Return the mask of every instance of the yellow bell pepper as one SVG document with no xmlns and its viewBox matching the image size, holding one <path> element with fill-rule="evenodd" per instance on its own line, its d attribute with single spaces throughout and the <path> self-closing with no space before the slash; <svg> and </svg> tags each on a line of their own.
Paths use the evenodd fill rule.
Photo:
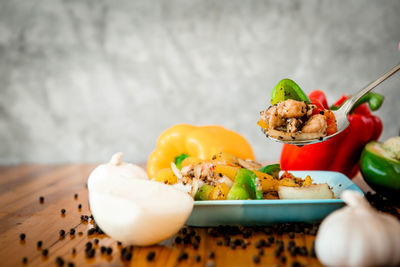
<svg viewBox="0 0 400 267">
<path fill-rule="evenodd" d="M 244 137 L 237 133 L 220 126 L 196 126 L 185 124 L 178 124 L 164 131 L 160 136 L 157 141 L 156 149 L 149 155 L 147 166 L 147 173 L 150 178 L 154 177 L 158 170 L 170 167 L 171 162 L 174 162 L 175 158 L 183 153 L 191 157 L 195 157 L 201 160 L 209 160 L 214 155 L 220 152 L 226 152 L 243 159 L 250 159 L 255 160 L 254 154 L 250 145 Z"/>
</svg>

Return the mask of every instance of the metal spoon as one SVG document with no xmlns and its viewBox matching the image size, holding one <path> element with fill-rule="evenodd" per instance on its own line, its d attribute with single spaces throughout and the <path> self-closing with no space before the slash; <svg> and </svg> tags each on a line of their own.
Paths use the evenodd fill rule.
<svg viewBox="0 0 400 267">
<path fill-rule="evenodd" d="M 336 119 L 337 125 L 337 132 L 331 135 L 325 137 L 321 139 L 313 139 L 297 141 L 295 140 L 282 140 L 271 137 L 267 133 L 263 131 L 269 139 L 277 142 L 296 145 L 300 147 L 306 145 L 325 141 L 337 135 L 343 131 L 348 127 L 349 123 L 347 116 L 356 102 L 363 96 L 395 73 L 400 70 L 400 63 L 399 63 L 374 81 L 369 84 L 357 93 L 351 97 L 337 110 L 333 112 Z"/>
</svg>

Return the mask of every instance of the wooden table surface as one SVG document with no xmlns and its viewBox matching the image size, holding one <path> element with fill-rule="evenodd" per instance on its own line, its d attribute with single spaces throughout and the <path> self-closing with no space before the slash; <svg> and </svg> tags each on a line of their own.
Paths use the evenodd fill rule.
<svg viewBox="0 0 400 267">
<path fill-rule="evenodd" d="M 282 240 L 284 244 L 284 250 L 281 255 L 286 257 L 286 262 L 280 258 L 275 257 L 276 241 L 269 247 L 263 248 L 264 255 L 260 255 L 260 263 L 255 263 L 252 258 L 260 252 L 255 246 L 258 240 L 262 238 L 267 239 L 267 235 L 259 231 L 244 239 L 241 235 L 231 237 L 245 240 L 250 243 L 244 250 L 240 245 L 234 249 L 230 246 L 218 245 L 217 240 L 225 241 L 222 237 L 215 237 L 209 234 L 209 228 L 192 228 L 201 239 L 198 249 L 189 244 L 175 244 L 175 236 L 159 245 L 148 247 L 134 247 L 132 251 L 132 258 L 129 262 L 121 260 L 121 249 L 124 245 L 118 246 L 117 242 L 105 235 L 98 235 L 88 236 L 87 231 L 93 224 L 80 221 L 81 215 L 90 215 L 88 204 L 88 195 L 86 184 L 89 173 L 94 169 L 95 165 L 21 165 L 19 166 L 6 166 L 0 167 L 0 266 L 55 266 L 57 257 L 61 257 L 67 267 L 70 262 L 77 266 L 88 265 L 101 266 L 105 265 L 120 266 L 127 265 L 140 266 L 291 266 L 299 263 L 305 266 L 321 266 L 316 257 L 302 256 L 291 257 L 287 249 L 287 243 L 291 240 L 288 233 L 278 234 L 273 234 L 275 240 Z M 295 233 L 293 239 L 297 246 L 305 246 L 309 253 L 315 236 L 309 234 Z M 85 252 L 85 245 L 89 240 L 93 243 L 95 239 L 99 239 L 99 244 L 94 246 L 96 254 L 93 258 L 87 258 Z M 100 246 L 112 247 L 113 253 L 109 256 L 100 254 Z M 61 229 L 69 232 L 71 228 L 75 229 L 75 235 L 68 234 L 63 238 L 58 237 Z M 155 251 L 155 259 L 149 262 L 146 258 L 150 251 Z M 189 258 L 178 261 L 178 256 L 186 252 Z M 47 257 L 42 256 L 42 251 L 45 247 L 50 252 Z M 25 241 L 20 241 L 20 233 L 26 233 Z M 43 243 L 42 248 L 37 248 L 37 243 L 40 239 Z M 196 254 L 201 256 L 200 263 L 195 260 Z M 61 216 L 61 208 L 66 210 L 65 216 Z M 42 205 L 39 200 L 41 195 L 45 198 Z M 215 258 L 209 258 L 210 252 L 214 252 Z M 23 264 L 23 257 L 27 257 L 27 263 Z M 74 198 L 74 193 L 78 193 L 78 199 Z M 78 204 L 82 204 L 82 209 L 78 209 Z M 71 253 L 74 248 L 77 254 Z"/>
</svg>

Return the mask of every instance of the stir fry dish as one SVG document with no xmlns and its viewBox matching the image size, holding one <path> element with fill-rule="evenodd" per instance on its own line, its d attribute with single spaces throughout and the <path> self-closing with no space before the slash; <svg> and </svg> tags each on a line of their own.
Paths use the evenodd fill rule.
<svg viewBox="0 0 400 267">
<path fill-rule="evenodd" d="M 284 79 L 278 83 L 272 91 L 271 104 L 268 108 L 260 112 L 260 119 L 258 124 L 266 134 L 276 139 L 288 141 L 301 140 L 320 139 L 337 131 L 336 121 L 333 112 L 325 109 L 318 103 L 312 103 L 306 95 L 295 82 L 289 79 Z"/>
<path fill-rule="evenodd" d="M 159 170 L 152 180 L 173 186 L 191 195 L 196 200 L 222 200 L 273 199 L 329 199 L 334 197 L 333 193 L 327 184 L 313 184 L 311 177 L 308 176 L 304 179 L 298 178 L 287 172 L 279 176 L 280 168 L 279 164 L 263 166 L 259 163 L 250 159 L 244 160 L 225 152 L 221 152 L 206 160 L 201 160 L 195 157 L 187 157 L 180 162 L 171 162 L 170 167 Z"/>
</svg>

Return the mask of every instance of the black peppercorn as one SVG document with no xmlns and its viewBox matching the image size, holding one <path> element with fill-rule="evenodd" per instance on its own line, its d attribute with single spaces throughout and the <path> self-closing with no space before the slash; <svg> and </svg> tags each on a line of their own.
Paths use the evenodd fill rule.
<svg viewBox="0 0 400 267">
<path fill-rule="evenodd" d="M 154 251 L 150 251 L 147 255 L 146 257 L 147 261 L 152 261 L 155 257 L 156 253 Z"/>
<path fill-rule="evenodd" d="M 74 195 L 74 199 L 78 199 L 78 194 L 76 192 Z"/>
<path fill-rule="evenodd" d="M 69 262 L 68 265 L 68 267 L 74 267 L 74 263 L 73 262 Z"/>
<path fill-rule="evenodd" d="M 60 237 L 64 237 L 65 235 L 65 230 L 61 229 L 59 232 Z"/>
<path fill-rule="evenodd" d="M 38 241 L 37 243 L 37 247 L 40 248 L 42 247 L 43 242 L 42 241 Z"/>
<path fill-rule="evenodd" d="M 210 251 L 208 255 L 209 258 L 211 259 L 215 258 L 215 253 L 212 251 Z"/>
<path fill-rule="evenodd" d="M 61 257 L 57 257 L 56 260 L 56 265 L 59 266 L 63 266 L 64 265 L 64 261 Z"/>
<path fill-rule="evenodd" d="M 253 258 L 253 262 L 255 263 L 259 263 L 260 261 L 260 257 L 258 255 L 254 255 Z"/>
<path fill-rule="evenodd" d="M 99 239 L 95 238 L 94 240 L 94 244 L 97 244 L 95 245 L 99 244 Z"/>
<path fill-rule="evenodd" d="M 72 248 L 72 254 L 75 255 L 76 253 L 76 249 L 74 248 Z"/>
<path fill-rule="evenodd" d="M 70 235 L 74 235 L 75 234 L 75 230 L 76 229 L 72 228 L 70 230 Z"/>
<path fill-rule="evenodd" d="M 65 215 L 66 211 L 65 209 L 61 209 L 61 214 L 64 215 Z"/>
<path fill-rule="evenodd" d="M 25 233 L 21 233 L 20 236 L 20 240 L 23 241 L 24 241 L 26 237 Z"/>
<path fill-rule="evenodd" d="M 106 252 L 107 248 L 105 246 L 101 246 L 100 249 L 101 254 L 107 253 Z"/>
<path fill-rule="evenodd" d="M 108 254 L 106 255 L 111 255 L 113 250 L 112 249 L 111 247 L 108 247 L 106 253 Z"/>
<path fill-rule="evenodd" d="M 78 209 L 81 209 L 82 208 L 82 204 L 79 204 L 78 207 Z"/>
<path fill-rule="evenodd" d="M 27 257 L 23 257 L 22 261 L 24 265 L 25 264 L 28 262 L 28 258 Z"/>
<path fill-rule="evenodd" d="M 180 261 L 184 260 L 188 258 L 188 254 L 185 252 L 181 252 L 178 256 L 178 261 Z"/>
<path fill-rule="evenodd" d="M 42 254 L 45 258 L 48 254 L 48 249 L 43 249 L 42 252 Z"/>
<path fill-rule="evenodd" d="M 43 204 L 44 202 L 44 197 L 42 196 L 40 196 L 39 199 L 40 204 Z"/>
<path fill-rule="evenodd" d="M 195 255 L 194 257 L 196 262 L 200 262 L 201 260 L 201 256 L 199 255 Z"/>
</svg>

